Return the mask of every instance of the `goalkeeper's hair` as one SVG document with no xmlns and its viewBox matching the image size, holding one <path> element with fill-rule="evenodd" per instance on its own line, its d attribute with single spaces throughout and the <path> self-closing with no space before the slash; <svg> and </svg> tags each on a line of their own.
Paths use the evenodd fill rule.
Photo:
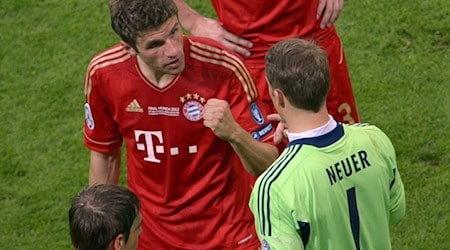
<svg viewBox="0 0 450 250">
<path fill-rule="evenodd" d="M 313 42 L 297 38 L 291 38 L 279 42 L 272 46 L 266 55 L 266 77 L 272 89 L 280 89 L 292 105 L 298 108 L 315 112 L 318 112 L 323 105 L 325 105 L 326 99 L 330 86 L 330 77 L 327 53 L 319 47 Z"/>
</svg>

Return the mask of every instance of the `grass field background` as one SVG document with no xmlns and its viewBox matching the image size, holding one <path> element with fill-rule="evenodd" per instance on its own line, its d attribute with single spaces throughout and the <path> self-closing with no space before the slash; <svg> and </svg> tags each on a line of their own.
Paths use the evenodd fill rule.
<svg viewBox="0 0 450 250">
<path fill-rule="evenodd" d="M 70 249 L 67 212 L 72 197 L 87 183 L 89 152 L 83 145 L 83 79 L 87 65 L 93 55 L 118 41 L 110 26 L 106 0 L 1 0 L 0 5 L 0 241 L 0 249 Z M 378 125 L 391 137 L 398 154 L 398 165 L 405 185 L 407 201 L 407 214 L 404 220 L 392 228 L 393 249 L 450 249 L 449 221 L 450 111 L 450 5 L 448 0 L 420 1 L 379 0 L 345 1 L 344 11 L 336 25 L 343 41 L 355 93 L 363 121 Z M 208 0 L 192 0 L 187 2 L 206 16 L 215 17 Z M 125 183 L 125 170 L 120 183 Z"/>
</svg>

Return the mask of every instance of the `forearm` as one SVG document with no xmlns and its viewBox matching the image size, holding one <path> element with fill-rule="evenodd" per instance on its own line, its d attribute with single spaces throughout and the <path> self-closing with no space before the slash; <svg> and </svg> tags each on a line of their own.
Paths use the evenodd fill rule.
<svg viewBox="0 0 450 250">
<path fill-rule="evenodd" d="M 182 0 L 173 0 L 176 5 L 178 9 L 178 14 L 179 20 L 182 26 L 187 30 L 191 32 L 198 21 L 199 20 L 203 18 L 204 17 L 194 10 L 189 6 Z"/>
<path fill-rule="evenodd" d="M 107 153 L 102 153 L 91 151 L 90 164 L 89 181 L 89 185 L 98 184 L 117 184 L 119 179 L 120 172 L 121 150 L 120 149 Z"/>
<path fill-rule="evenodd" d="M 230 142 L 230 143 L 239 156 L 244 166 L 248 172 L 256 176 L 258 176 L 274 162 L 278 156 L 278 151 L 276 147 L 270 144 L 257 141 L 247 132 L 241 128 Z"/>
</svg>

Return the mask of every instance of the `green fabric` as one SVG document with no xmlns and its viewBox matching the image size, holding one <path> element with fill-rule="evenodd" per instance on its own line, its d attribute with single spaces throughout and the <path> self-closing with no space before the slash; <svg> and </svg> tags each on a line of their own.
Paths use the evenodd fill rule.
<svg viewBox="0 0 450 250">
<path fill-rule="evenodd" d="M 250 201 L 250 207 L 254 215 L 257 233 L 264 249 L 358 249 L 357 243 L 360 249 L 391 249 L 389 225 L 400 220 L 405 215 L 405 200 L 403 183 L 397 170 L 395 152 L 391 142 L 385 134 L 375 126 L 363 124 L 355 125 L 339 125 L 330 133 L 320 137 L 296 140 L 290 143 L 280 156 L 256 181 Z M 306 231 L 301 231 L 301 225 L 309 226 L 309 238 Z M 352 233 L 352 223 L 355 233 Z M 306 244 L 302 243 L 302 237 Z"/>
</svg>

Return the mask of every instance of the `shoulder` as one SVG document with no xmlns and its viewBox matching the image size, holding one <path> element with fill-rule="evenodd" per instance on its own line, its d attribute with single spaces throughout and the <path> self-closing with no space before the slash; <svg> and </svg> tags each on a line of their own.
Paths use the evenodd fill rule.
<svg viewBox="0 0 450 250">
<path fill-rule="evenodd" d="M 190 46 L 194 46 L 200 48 L 202 48 L 213 51 L 223 54 L 230 54 L 228 55 L 238 58 L 239 60 L 243 60 L 241 56 L 235 52 L 227 48 L 218 42 L 210 38 L 205 37 L 191 36 L 185 36 L 185 43 L 189 44 Z"/>
<path fill-rule="evenodd" d="M 348 135 L 356 138 L 369 140 L 376 144 L 380 144 L 381 143 L 385 144 L 385 146 L 392 147 L 392 143 L 388 135 L 375 125 L 374 125 L 367 123 L 356 123 L 351 125 L 345 124 L 344 125 L 345 133 Z"/>
<path fill-rule="evenodd" d="M 184 52 L 185 50 L 186 63 L 195 70 L 209 70 L 213 72 L 222 72 L 228 80 L 243 87 L 249 100 L 254 100 L 258 94 L 254 82 L 241 57 L 236 53 L 226 48 L 214 40 L 207 38 L 191 36 L 186 36 L 184 45 L 185 47 Z"/>
<path fill-rule="evenodd" d="M 384 134 L 384 132 L 379 128 L 375 125 L 367 123 L 356 123 L 352 124 L 343 124 L 345 130 L 358 133 L 373 133 L 377 134 L 379 133 Z"/>
<path fill-rule="evenodd" d="M 118 67 L 122 65 L 122 63 L 126 61 L 132 57 L 127 50 L 125 50 L 122 44 L 119 43 L 101 52 L 96 54 L 91 60 L 88 66 L 88 75 L 90 76 L 94 75 L 97 71 L 102 70 L 114 70 Z"/>
<path fill-rule="evenodd" d="M 188 53 L 187 57 L 192 61 L 205 65 L 232 72 L 232 71 L 237 70 L 244 70 L 245 68 L 242 58 L 234 52 L 224 47 L 220 44 L 212 39 L 192 36 L 187 36 L 185 41 L 186 51 Z"/>
</svg>

